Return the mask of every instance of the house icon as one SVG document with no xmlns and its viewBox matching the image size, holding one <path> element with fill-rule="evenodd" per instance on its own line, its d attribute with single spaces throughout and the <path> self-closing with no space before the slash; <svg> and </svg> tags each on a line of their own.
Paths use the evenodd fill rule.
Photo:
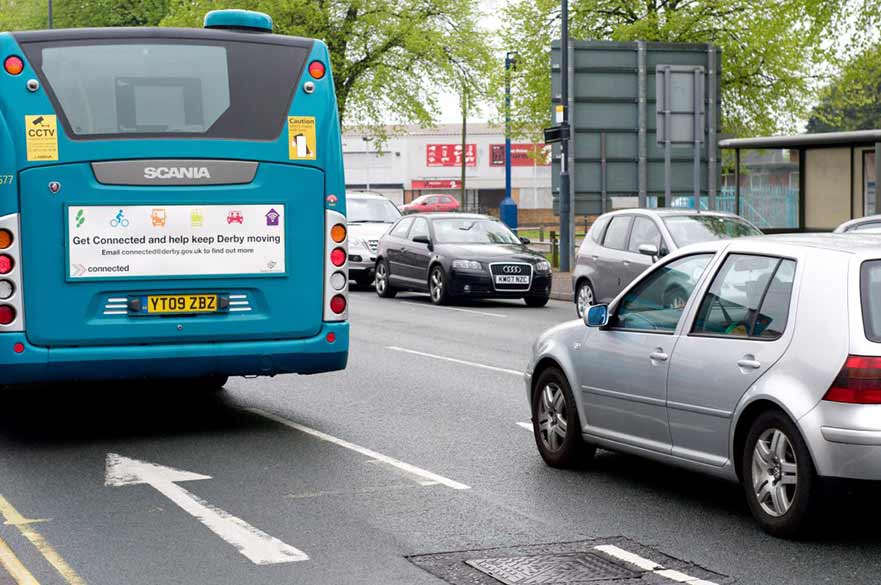
<svg viewBox="0 0 881 585">
<path fill-rule="evenodd" d="M 273 207 L 265 214 L 266 220 L 266 226 L 278 226 L 279 224 L 280 215 Z"/>
</svg>

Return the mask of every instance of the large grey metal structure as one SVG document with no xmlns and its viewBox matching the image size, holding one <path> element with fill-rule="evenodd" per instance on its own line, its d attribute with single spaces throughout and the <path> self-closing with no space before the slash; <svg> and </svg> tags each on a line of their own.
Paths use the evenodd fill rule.
<svg viewBox="0 0 881 585">
<path fill-rule="evenodd" d="M 665 198 L 665 179 L 669 178 L 669 188 L 673 199 L 685 197 L 692 205 L 697 203 L 694 193 L 706 196 L 709 209 L 714 209 L 719 185 L 718 163 L 719 159 L 718 138 L 720 116 L 720 50 L 712 45 L 644 42 L 572 41 L 570 45 L 569 119 L 572 130 L 569 166 L 574 215 L 593 215 L 612 210 L 612 197 L 633 197 L 640 207 L 670 202 L 670 197 Z M 669 173 L 665 172 L 665 147 L 658 143 L 658 119 L 664 119 L 664 115 L 657 115 L 657 72 L 667 70 L 674 73 L 688 72 L 699 85 L 702 115 L 685 118 L 691 126 L 687 142 L 677 144 L 678 131 L 671 132 Z M 554 42 L 551 53 L 553 106 L 560 102 L 560 43 Z M 559 210 L 560 148 L 554 145 L 553 174 L 554 210 Z M 695 152 L 699 154 L 699 192 L 694 187 Z M 669 108 L 671 119 L 683 118 L 681 113 Z M 695 139 L 694 122 L 700 123 L 699 140 Z M 678 100 L 671 99 L 673 109 Z"/>
</svg>

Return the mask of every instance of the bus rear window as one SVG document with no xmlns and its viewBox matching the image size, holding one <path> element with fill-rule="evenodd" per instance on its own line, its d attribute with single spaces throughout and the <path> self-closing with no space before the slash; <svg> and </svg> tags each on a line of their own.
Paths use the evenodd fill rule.
<svg viewBox="0 0 881 585">
<path fill-rule="evenodd" d="M 86 138 L 112 137 L 191 136 L 228 139 L 273 140 L 279 136 L 307 55 L 303 47 L 257 43 L 202 41 L 172 41 L 164 40 L 131 42 L 117 40 L 62 43 L 28 43 L 25 48 L 29 60 L 42 74 L 67 131 L 75 137 Z"/>
</svg>

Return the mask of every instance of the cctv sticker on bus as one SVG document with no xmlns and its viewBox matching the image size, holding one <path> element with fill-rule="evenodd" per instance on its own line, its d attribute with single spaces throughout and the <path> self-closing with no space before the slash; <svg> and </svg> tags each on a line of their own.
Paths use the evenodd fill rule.
<svg viewBox="0 0 881 585">
<path fill-rule="evenodd" d="M 280 274 L 285 273 L 284 203 L 254 205 L 201 205 L 71 206 L 67 207 L 68 257 L 68 280 L 144 277 Z"/>
</svg>

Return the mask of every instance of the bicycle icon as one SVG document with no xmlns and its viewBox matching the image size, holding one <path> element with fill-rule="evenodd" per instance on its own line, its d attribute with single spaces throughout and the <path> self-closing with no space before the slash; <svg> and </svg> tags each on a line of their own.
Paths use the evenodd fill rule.
<svg viewBox="0 0 881 585">
<path fill-rule="evenodd" d="M 128 219 L 124 217 L 124 212 L 120 209 L 115 218 L 110 221 L 111 227 L 118 227 L 120 226 L 124 228 L 129 227 L 130 223 Z"/>
</svg>

